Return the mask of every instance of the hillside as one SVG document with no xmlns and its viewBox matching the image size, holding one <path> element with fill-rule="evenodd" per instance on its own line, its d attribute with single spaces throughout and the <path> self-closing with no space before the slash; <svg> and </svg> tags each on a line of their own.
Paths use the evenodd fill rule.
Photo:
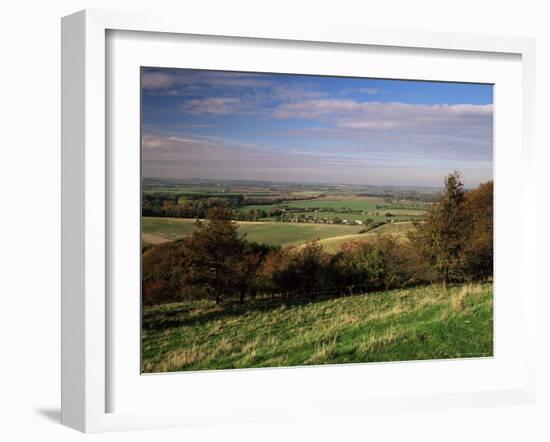
<svg viewBox="0 0 550 442">
<path fill-rule="evenodd" d="M 323 245 L 323 250 L 328 253 L 335 253 L 339 251 L 345 243 L 350 241 L 359 242 L 369 241 L 370 240 L 381 234 L 394 236 L 398 238 L 406 238 L 406 234 L 414 228 L 414 222 L 398 222 L 390 224 L 389 223 L 373 229 L 365 233 L 358 233 L 331 237 L 319 240 L 319 244 Z"/>
<path fill-rule="evenodd" d="M 475 284 L 451 287 L 446 291 L 438 285 L 373 293 L 322 301 L 296 303 L 287 305 L 268 301 L 257 301 L 251 305 L 216 306 L 210 301 L 168 304 L 143 308 L 142 367 L 146 372 L 330 364 L 337 363 L 410 360 L 492 356 L 493 329 L 492 284 Z"/>
</svg>

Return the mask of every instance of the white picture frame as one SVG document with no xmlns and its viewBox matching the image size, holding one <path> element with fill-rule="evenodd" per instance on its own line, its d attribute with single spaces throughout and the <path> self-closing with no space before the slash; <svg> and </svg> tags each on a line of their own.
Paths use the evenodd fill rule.
<svg viewBox="0 0 550 442">
<path fill-rule="evenodd" d="M 62 366 L 62 423 L 84 432 L 241 422 L 247 422 L 318 416 L 365 414 L 375 410 L 391 411 L 533 403 L 536 393 L 536 364 L 534 339 L 528 340 L 521 358 L 522 384 L 511 387 L 450 393 L 444 391 L 410 395 L 389 394 L 376 397 L 332 397 L 313 403 L 300 403 L 253 408 L 250 404 L 234 404 L 239 413 L 208 414 L 199 409 L 192 415 L 188 410 L 110 411 L 108 395 L 113 387 L 109 375 L 113 357 L 108 337 L 111 315 L 107 289 L 109 285 L 109 246 L 114 231 L 108 228 L 110 213 L 108 136 L 106 125 L 109 115 L 107 93 L 106 68 L 109 61 L 106 40 L 108 31 L 147 32 L 171 35 L 217 36 L 223 38 L 266 39 L 272 41 L 323 43 L 384 48 L 423 49 L 472 53 L 482 58 L 484 54 L 510 54 L 521 58 L 521 121 L 517 123 L 521 129 L 522 186 L 520 193 L 523 207 L 522 220 L 535 219 L 535 178 L 532 172 L 534 158 L 535 44 L 533 39 L 522 38 L 348 28 L 344 26 L 319 26 L 312 24 L 298 28 L 289 25 L 243 22 L 218 23 L 191 17 L 170 17 L 95 10 L 87 10 L 62 18 Z M 534 337 L 536 324 L 536 292 L 534 266 L 526 265 L 526 256 L 536 256 L 534 232 L 521 229 L 522 280 L 521 325 L 526 336 Z M 260 376 L 246 370 L 239 373 L 239 377 L 248 376 L 260 385 L 276 372 L 265 372 Z M 202 382 L 207 386 L 209 373 L 202 373 Z"/>
</svg>

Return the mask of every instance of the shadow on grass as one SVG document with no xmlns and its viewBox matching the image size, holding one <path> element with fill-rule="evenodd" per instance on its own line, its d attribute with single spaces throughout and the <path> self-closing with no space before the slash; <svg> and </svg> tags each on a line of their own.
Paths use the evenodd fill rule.
<svg viewBox="0 0 550 442">
<path fill-rule="evenodd" d="M 240 316 L 246 313 L 253 312 L 268 312 L 283 307 L 287 308 L 311 304 L 334 299 L 347 298 L 365 295 L 366 292 L 354 294 L 331 295 L 327 294 L 313 297 L 306 297 L 290 299 L 279 297 L 271 299 L 259 299 L 249 300 L 243 304 L 236 302 L 227 303 L 217 306 L 211 306 L 207 308 L 210 310 L 201 314 L 193 315 L 193 311 L 192 304 L 174 304 L 170 310 L 154 311 L 150 311 L 144 310 L 142 318 L 142 329 L 150 331 L 162 331 L 173 328 L 185 326 L 192 326 L 204 324 L 210 321 Z M 374 296 L 384 292 L 370 292 Z"/>
<path fill-rule="evenodd" d="M 279 295 L 272 298 L 265 298 L 247 299 L 245 303 L 241 303 L 235 300 L 218 305 L 213 304 L 198 306 L 192 302 L 175 303 L 170 305 L 169 309 L 163 309 L 161 305 L 159 310 L 152 306 L 153 310 L 144 309 L 142 316 L 142 329 L 149 331 L 160 331 L 185 326 L 192 326 L 204 324 L 210 321 L 241 316 L 246 313 L 253 312 L 268 312 L 283 307 L 287 308 L 312 304 L 336 299 L 351 298 L 367 295 L 372 296 L 382 296 L 389 291 L 419 288 L 433 286 L 433 283 L 425 282 L 409 284 L 389 289 L 365 290 L 358 289 L 352 294 L 341 291 L 329 291 L 312 295 L 289 298 Z M 455 287 L 459 287 L 464 284 L 450 284 L 445 288 L 441 287 L 442 290 L 449 290 Z M 197 310 L 207 310 L 197 314 Z"/>
<path fill-rule="evenodd" d="M 381 296 L 388 291 L 381 290 L 358 290 L 353 294 L 348 294 L 341 292 L 328 292 L 311 296 L 305 296 L 294 298 L 287 298 L 280 296 L 272 298 L 263 298 L 249 299 L 242 304 L 235 300 L 216 306 L 212 304 L 196 307 L 193 302 L 172 304 L 169 309 L 163 309 L 143 310 L 142 321 L 142 329 L 153 332 L 186 326 L 192 326 L 204 324 L 210 321 L 241 316 L 246 313 L 253 312 L 268 312 L 283 307 L 287 308 L 306 305 L 335 299 L 350 298 L 367 295 L 372 296 Z M 397 290 L 426 287 L 427 286 L 434 285 L 426 282 L 397 287 L 388 290 Z M 459 284 L 448 285 L 447 290 L 460 285 Z M 207 310 L 197 314 L 197 310 Z"/>
</svg>

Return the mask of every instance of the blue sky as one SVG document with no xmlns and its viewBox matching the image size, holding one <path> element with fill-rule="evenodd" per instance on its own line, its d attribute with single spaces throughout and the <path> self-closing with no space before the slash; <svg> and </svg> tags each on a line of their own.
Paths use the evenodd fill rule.
<svg viewBox="0 0 550 442">
<path fill-rule="evenodd" d="M 493 89 L 492 85 L 413 81 L 174 69 L 142 68 L 142 157 L 143 177 L 267 180 L 271 181 L 387 185 L 441 186 L 444 176 L 456 169 L 461 172 L 467 186 L 473 187 L 492 178 L 493 142 Z"/>
</svg>

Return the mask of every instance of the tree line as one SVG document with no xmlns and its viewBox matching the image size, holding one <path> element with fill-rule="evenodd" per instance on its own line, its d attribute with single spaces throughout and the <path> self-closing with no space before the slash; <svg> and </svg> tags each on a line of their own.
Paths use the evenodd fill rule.
<svg viewBox="0 0 550 442">
<path fill-rule="evenodd" d="M 230 208 L 237 207 L 243 204 L 244 198 L 242 195 L 222 197 L 218 196 L 214 197 L 201 195 L 189 197 L 185 195 L 158 193 L 144 193 L 142 196 L 142 216 L 149 216 L 188 218 L 198 218 L 202 219 L 207 218 L 209 209 L 221 207 Z"/>
<path fill-rule="evenodd" d="M 278 216 L 283 212 L 279 209 L 272 209 L 269 213 L 262 208 L 251 209 L 245 212 L 239 209 L 244 206 L 255 205 L 266 205 L 280 204 L 284 202 L 310 200 L 318 198 L 305 196 L 295 197 L 289 195 L 278 197 L 246 197 L 242 194 L 227 194 L 219 193 L 214 196 L 210 194 L 187 194 L 155 192 L 155 193 L 142 193 L 142 216 L 187 218 L 196 218 L 203 219 L 208 218 L 208 209 L 222 207 L 234 210 L 233 219 L 244 221 L 253 221 L 270 216 Z"/>
<path fill-rule="evenodd" d="M 445 178 L 445 191 L 427 213 L 424 221 L 417 224 L 406 240 L 387 235 L 376 236 L 371 240 L 346 243 L 337 254 L 327 254 L 316 240 L 301 247 L 283 248 L 251 242 L 238 234 L 238 224 L 231 221 L 232 211 L 221 205 L 208 208 L 206 220 L 197 220 L 197 227 L 191 236 L 174 242 L 154 246 L 143 254 L 142 294 L 144 304 L 149 305 L 193 299 L 211 299 L 218 303 L 233 301 L 243 302 L 265 296 L 287 299 L 315 298 L 321 296 L 336 296 L 375 291 L 436 282 L 447 284 L 491 278 L 493 273 L 493 182 L 488 182 L 473 190 L 465 190 L 459 174 L 456 172 Z"/>
</svg>

